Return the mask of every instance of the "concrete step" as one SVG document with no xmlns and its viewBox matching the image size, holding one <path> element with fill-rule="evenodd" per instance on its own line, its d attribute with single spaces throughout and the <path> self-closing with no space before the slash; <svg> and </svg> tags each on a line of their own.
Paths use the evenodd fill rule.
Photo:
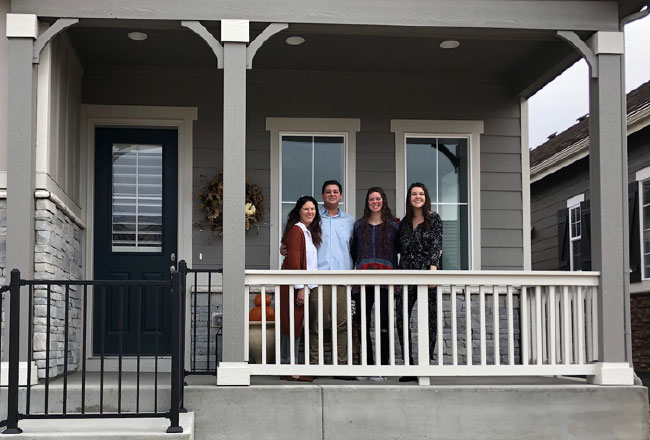
<svg viewBox="0 0 650 440">
<path fill-rule="evenodd" d="M 45 440 L 78 439 L 127 440 L 133 439 L 144 440 L 194 440 L 194 413 L 180 414 L 180 424 L 183 428 L 183 433 L 166 434 L 170 419 L 160 418 L 100 419 L 96 418 L 88 419 L 73 419 L 63 420 L 59 419 L 41 420 L 32 419 L 19 421 L 19 426 L 24 433 L 9 436 L 13 439 Z"/>
</svg>

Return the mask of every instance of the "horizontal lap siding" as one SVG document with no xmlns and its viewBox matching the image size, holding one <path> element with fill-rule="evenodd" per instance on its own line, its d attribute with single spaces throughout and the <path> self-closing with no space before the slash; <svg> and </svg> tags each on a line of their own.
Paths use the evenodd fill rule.
<svg viewBox="0 0 650 440">
<path fill-rule="evenodd" d="M 521 174 L 521 158 L 519 106 L 511 103 L 513 114 L 508 117 L 489 117 L 485 119 L 485 132 L 481 139 L 481 203 L 482 227 L 481 231 L 482 241 L 482 268 L 486 270 L 523 270 L 523 250 Z"/>
<path fill-rule="evenodd" d="M 585 200 L 590 199 L 589 162 L 588 156 L 538 181 L 531 184 L 531 223 L 534 228 L 532 239 L 532 266 L 534 270 L 557 270 L 559 266 L 557 227 L 557 210 L 566 209 L 566 200 L 580 193 L 585 193 Z M 650 128 L 646 128 L 628 137 L 628 181 L 632 182 L 636 180 L 635 172 L 650 165 Z"/>
<path fill-rule="evenodd" d="M 572 164 L 541 180 L 531 184 L 531 224 L 534 228 L 531 240 L 532 254 L 532 270 L 555 270 L 559 269 L 557 211 L 567 208 L 566 201 L 577 194 L 587 193 L 589 188 L 589 169 L 588 158 L 584 158 Z M 586 200 L 589 194 L 584 194 Z"/>
<path fill-rule="evenodd" d="M 510 99 L 505 88 L 467 84 L 453 85 L 428 81 L 395 81 L 394 77 L 382 80 L 381 75 L 320 73 L 285 73 L 257 71 L 248 71 L 247 108 L 247 176 L 262 187 L 266 200 L 266 215 L 258 233 L 255 228 L 247 233 L 246 263 L 248 268 L 268 268 L 270 242 L 269 217 L 276 214 L 270 207 L 270 134 L 266 129 L 266 117 L 360 118 L 361 129 L 356 138 L 356 218 L 361 215 L 367 188 L 379 185 L 386 190 L 390 207 L 395 213 L 396 203 L 405 201 L 395 201 L 395 136 L 390 130 L 390 119 L 484 120 L 485 132 L 481 137 L 481 172 L 482 264 L 484 269 L 522 269 L 522 238 L 520 127 L 518 101 Z M 189 106 L 198 106 L 199 119 L 194 123 L 194 164 L 193 191 L 219 171 L 222 163 L 222 73 L 191 69 L 187 75 L 176 72 L 114 73 L 98 70 L 86 72 L 84 83 L 84 102 L 91 104 L 123 104 Z M 193 232 L 193 259 L 195 267 L 221 265 L 222 239 L 195 225 Z M 203 216 L 193 200 L 193 223 L 199 223 Z"/>
</svg>

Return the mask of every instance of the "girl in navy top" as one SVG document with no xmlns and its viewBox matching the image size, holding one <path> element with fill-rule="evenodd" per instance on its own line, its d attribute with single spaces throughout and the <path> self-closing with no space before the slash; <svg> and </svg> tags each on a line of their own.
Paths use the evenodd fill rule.
<svg viewBox="0 0 650 440">
<path fill-rule="evenodd" d="M 388 206 L 385 191 L 379 187 L 373 187 L 368 190 L 366 197 L 363 217 L 355 222 L 351 250 L 355 269 L 364 270 L 391 270 L 397 268 L 397 252 L 399 236 L 397 224 L 394 219 Z M 380 303 L 375 306 L 375 319 L 379 318 L 376 311 L 380 310 L 380 341 L 375 340 L 375 344 L 379 343 L 381 348 L 381 364 L 389 365 L 388 314 L 388 295 L 387 286 L 381 286 L 380 291 Z M 366 348 L 368 364 L 375 364 L 374 353 L 371 341 L 371 333 L 370 328 L 371 314 L 375 298 L 374 286 L 366 286 L 366 328 L 361 330 L 366 332 Z M 356 322 L 360 323 L 361 312 L 360 308 L 360 288 L 355 286 Z"/>
</svg>

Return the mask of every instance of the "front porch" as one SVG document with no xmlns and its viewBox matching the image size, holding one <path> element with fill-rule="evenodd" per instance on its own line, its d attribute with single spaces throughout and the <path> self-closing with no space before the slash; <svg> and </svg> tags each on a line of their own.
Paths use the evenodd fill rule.
<svg viewBox="0 0 650 440">
<path fill-rule="evenodd" d="M 166 0 L 147 17 L 94 0 L 95 9 L 59 7 L 23 0 L 9 16 L 9 119 L 7 188 L 0 209 L 7 215 L 6 269 L 19 268 L 23 276 L 12 282 L 10 321 L 5 321 L 3 360 L 9 360 L 7 424 L 11 433 L 28 418 L 120 418 L 152 416 L 170 419 L 170 432 L 178 432 L 181 407 L 195 412 L 197 438 L 591 438 L 647 438 L 647 390 L 634 384 L 629 341 L 629 302 L 625 150 L 621 105 L 623 48 L 614 2 L 558 2 L 551 11 L 544 2 L 487 2 L 460 20 L 455 2 L 405 2 L 403 11 L 388 7 L 369 18 L 337 0 L 345 14 L 307 14 L 286 25 L 287 15 L 268 11 L 253 22 L 204 10 L 206 2 L 189 2 L 188 12 Z M 597 272 L 531 272 L 526 99 L 579 56 L 589 59 L 591 70 L 592 260 Z M 403 216 L 406 184 L 421 179 L 437 192 L 431 208 L 439 212 L 445 225 L 443 267 L 438 273 L 387 271 L 277 272 L 283 219 L 298 194 L 318 195 L 323 179 L 340 179 L 345 189 L 341 208 L 359 218 L 367 188 L 382 185 L 397 216 Z M 320 327 L 316 344 L 320 363 L 310 363 L 308 325 L 288 363 L 280 363 L 280 286 L 313 283 L 320 298 L 325 286 L 345 287 L 347 363 L 339 364 L 331 354 L 339 336 L 333 330 Z M 380 329 L 376 318 L 360 314 L 359 359 L 354 358 L 352 294 L 361 285 L 360 310 L 365 310 L 364 286 L 387 286 L 386 295 L 374 288 L 374 303 L 389 307 L 388 364 L 368 360 L 366 347 L 373 346 L 376 360 L 381 358 Z M 203 182 L 223 170 L 223 237 L 212 236 L 193 195 Z M 269 210 L 257 233 L 244 228 L 245 177 L 259 183 Z M 114 130 L 166 131 L 171 142 L 108 139 L 101 147 L 95 133 Z M 276 318 L 272 323 L 262 306 L 258 348 L 254 348 L 249 311 L 258 293 L 269 294 Z M 139 250 L 139 206 L 149 209 L 145 223 L 151 252 Z M 409 321 L 407 308 L 396 305 L 410 285 L 416 293 L 418 306 Z M 315 383 L 301 386 L 278 380 L 278 376 L 313 375 Z M 341 382 L 331 376 L 384 376 L 383 382 Z M 139 145 L 151 147 L 141 174 Z M 134 267 L 155 255 L 156 270 Z M 395 382 L 401 376 L 417 376 L 417 386 Z M 133 31 L 149 33 L 148 41 L 127 39 Z M 151 192 L 139 199 L 140 174 Z M 447 42 L 461 42 L 461 51 L 442 50 Z M 321 300 L 316 310 L 305 310 L 307 318 L 324 313 Z M 295 47 L 285 37 L 299 37 L 308 44 Z"/>
</svg>

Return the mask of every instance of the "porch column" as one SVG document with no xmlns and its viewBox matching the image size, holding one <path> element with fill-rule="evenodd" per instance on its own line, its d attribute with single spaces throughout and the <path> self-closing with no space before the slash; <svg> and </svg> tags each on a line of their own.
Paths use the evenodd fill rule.
<svg viewBox="0 0 650 440">
<path fill-rule="evenodd" d="M 598 349 L 599 371 L 592 381 L 599 384 L 634 384 L 634 374 L 630 364 L 632 354 L 628 352 L 629 325 L 626 321 L 626 310 L 629 306 L 629 255 L 627 190 L 628 180 L 626 114 L 626 97 L 624 89 L 623 65 L 624 39 L 622 32 L 598 32 L 588 43 L 593 52 L 590 83 L 590 157 L 592 266 L 601 273 L 598 299 L 599 345 Z"/>
<path fill-rule="evenodd" d="M 222 361 L 219 366 L 218 385 L 247 385 L 250 381 L 246 360 L 245 333 L 245 318 L 247 311 L 247 303 L 244 298 L 245 290 L 245 228 L 244 224 L 245 186 L 246 110 L 246 78 L 247 44 L 249 40 L 249 25 L 247 20 L 221 20 L 221 38 L 223 45 L 224 90 L 223 139 L 223 273 L 223 342 Z"/>
<path fill-rule="evenodd" d="M 7 37 L 9 41 L 9 69 L 7 155 L 8 164 L 7 183 L 7 223 L 6 260 L 7 270 L 20 269 L 21 278 L 32 278 L 34 270 L 33 260 L 35 237 L 34 227 L 35 155 L 35 93 L 33 55 L 34 40 L 37 36 L 37 16 L 30 14 L 11 14 L 7 15 Z M 20 361 L 27 361 L 27 335 L 26 326 L 22 324 L 20 338 Z M 21 311 L 19 315 L 21 323 L 26 323 L 28 318 L 27 296 L 21 298 Z M 9 319 L 17 318 L 7 314 Z"/>
</svg>

